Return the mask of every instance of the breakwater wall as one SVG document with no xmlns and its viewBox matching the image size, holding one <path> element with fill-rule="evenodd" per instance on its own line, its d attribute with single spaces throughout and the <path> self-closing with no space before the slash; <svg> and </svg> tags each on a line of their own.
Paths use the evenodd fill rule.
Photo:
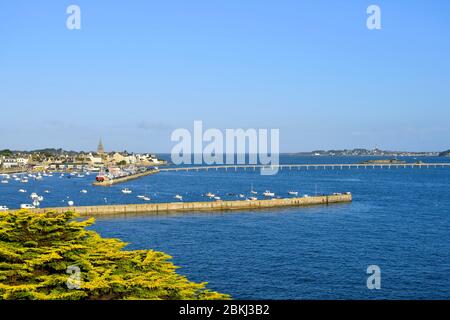
<svg viewBox="0 0 450 320">
<path fill-rule="evenodd" d="M 132 180 L 140 178 L 146 176 L 158 173 L 160 171 L 158 170 L 150 170 L 145 172 L 131 175 L 111 180 L 107 180 L 102 182 L 94 182 L 93 185 L 96 186 L 103 186 L 105 187 L 120 183 L 123 183 Z"/>
<path fill-rule="evenodd" d="M 121 215 L 128 214 L 138 214 L 158 215 L 172 212 L 213 211 L 242 210 L 251 210 L 286 207 L 296 207 L 318 205 L 326 205 L 330 204 L 352 202 L 352 194 L 343 194 L 341 195 L 329 195 L 308 197 L 296 198 L 288 198 L 268 200 L 259 200 L 251 201 L 239 200 L 233 201 L 187 202 L 163 203 L 139 204 L 96 206 L 68 207 L 32 209 L 32 211 L 38 213 L 44 213 L 50 211 L 60 212 L 74 211 L 81 216 Z"/>
</svg>

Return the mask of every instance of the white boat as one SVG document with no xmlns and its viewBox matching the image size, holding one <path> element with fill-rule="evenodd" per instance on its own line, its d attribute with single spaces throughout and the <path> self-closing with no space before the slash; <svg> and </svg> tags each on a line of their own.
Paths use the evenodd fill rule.
<svg viewBox="0 0 450 320">
<path fill-rule="evenodd" d="M 74 202 L 73 201 L 69 201 L 67 202 L 69 206 L 73 206 L 74 204 Z"/>
<path fill-rule="evenodd" d="M 251 192 L 250 190 L 251 194 L 257 195 L 259 193 L 255 191 L 254 192 L 253 185 L 252 183 L 251 190 Z"/>
<path fill-rule="evenodd" d="M 28 183 L 29 182 L 28 179 L 23 179 L 22 178 L 21 183 Z"/>
<path fill-rule="evenodd" d="M 181 195 L 177 195 L 176 194 L 175 199 L 182 200 L 183 200 L 183 197 Z"/>
<path fill-rule="evenodd" d="M 49 194 L 51 192 L 48 190 L 46 190 L 43 192 Z"/>
<path fill-rule="evenodd" d="M 244 198 L 245 197 L 242 193 L 241 195 L 240 193 L 239 198 Z"/>
<path fill-rule="evenodd" d="M 259 199 L 255 197 L 250 197 L 249 200 L 252 201 L 256 201 Z"/>
<path fill-rule="evenodd" d="M 33 201 L 33 206 L 35 207 L 39 207 L 40 205 L 40 203 L 37 199 Z"/>
<path fill-rule="evenodd" d="M 214 200 L 219 201 L 221 200 L 221 198 L 217 196 L 216 197 L 215 195 Z"/>
<path fill-rule="evenodd" d="M 302 196 L 305 198 L 309 198 L 310 196 L 306 194 Z"/>
<path fill-rule="evenodd" d="M 19 192 L 22 193 L 26 193 L 27 191 L 23 189 L 19 189 Z"/>
<path fill-rule="evenodd" d="M 0 212 L 5 212 L 9 210 L 9 208 L 5 206 L 0 206 Z"/>
<path fill-rule="evenodd" d="M 294 191 L 289 191 L 288 193 L 289 195 L 298 196 L 298 192 Z"/>
<path fill-rule="evenodd" d="M 216 195 L 210 192 L 209 192 L 205 195 L 210 198 L 214 198 L 215 196 Z"/>
<path fill-rule="evenodd" d="M 21 179 L 17 177 L 13 179 L 16 181 L 21 181 Z"/>
<path fill-rule="evenodd" d="M 84 189 L 80 191 L 81 193 L 86 194 L 88 193 L 88 191 Z"/>
<path fill-rule="evenodd" d="M 132 192 L 130 189 L 126 188 L 121 190 L 123 192 L 121 193 L 127 194 L 131 194 Z"/>
<path fill-rule="evenodd" d="M 144 195 L 138 195 L 137 198 L 142 199 L 146 198 L 145 197 Z"/>
<path fill-rule="evenodd" d="M 20 207 L 22 209 L 35 209 L 35 207 L 33 205 L 29 204 L 21 204 Z"/>
<path fill-rule="evenodd" d="M 151 199 L 148 197 L 143 197 L 142 200 L 146 201 L 150 201 Z"/>
<path fill-rule="evenodd" d="M 37 193 L 33 192 L 32 194 L 31 192 L 30 198 L 33 199 L 37 199 L 39 196 L 38 197 Z"/>
<path fill-rule="evenodd" d="M 3 184 L 7 184 L 10 182 L 7 180 L 2 180 L 1 183 Z"/>
<path fill-rule="evenodd" d="M 274 193 L 270 191 L 267 190 L 262 194 L 266 197 L 275 197 L 275 193 Z"/>
</svg>

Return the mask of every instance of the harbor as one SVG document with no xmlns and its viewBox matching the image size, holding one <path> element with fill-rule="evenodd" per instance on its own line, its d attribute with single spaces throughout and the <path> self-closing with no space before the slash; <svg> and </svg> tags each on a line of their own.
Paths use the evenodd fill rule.
<svg viewBox="0 0 450 320">
<path fill-rule="evenodd" d="M 262 200 L 248 200 L 196 202 L 180 202 L 162 203 L 140 204 L 118 205 L 90 206 L 31 209 L 36 213 L 43 213 L 51 211 L 61 213 L 69 211 L 73 211 L 82 216 L 120 215 L 129 214 L 139 214 L 158 215 L 176 212 L 206 212 L 221 211 L 244 210 L 255 210 L 273 208 L 310 206 L 319 205 L 324 205 L 353 202 L 351 193 L 338 194 L 289 198 Z"/>
</svg>

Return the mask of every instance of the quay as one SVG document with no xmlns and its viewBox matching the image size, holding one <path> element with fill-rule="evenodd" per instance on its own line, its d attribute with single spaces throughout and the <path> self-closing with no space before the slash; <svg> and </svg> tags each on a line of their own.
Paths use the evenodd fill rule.
<svg viewBox="0 0 450 320">
<path fill-rule="evenodd" d="M 146 176 L 158 173 L 161 170 L 149 170 L 145 172 L 141 172 L 136 174 L 132 174 L 127 176 L 111 179 L 103 181 L 99 181 L 93 182 L 94 187 L 95 186 L 105 186 L 103 187 L 109 186 L 120 183 L 123 183 L 132 180 L 140 178 Z"/>
<path fill-rule="evenodd" d="M 200 211 L 205 212 L 220 211 L 243 210 L 252 210 L 272 208 L 291 207 L 297 207 L 343 203 L 347 203 L 352 202 L 352 195 L 350 194 L 339 194 L 294 198 L 289 198 L 262 200 L 247 201 L 245 200 L 225 201 L 195 202 L 154 203 L 150 204 L 109 205 L 105 206 L 91 206 L 69 207 L 49 208 L 31 209 L 32 212 L 39 213 L 43 213 L 51 211 L 59 213 L 63 213 L 69 211 L 73 211 L 82 216 L 122 215 L 131 214 L 159 215 L 174 212 L 187 212 Z"/>
</svg>

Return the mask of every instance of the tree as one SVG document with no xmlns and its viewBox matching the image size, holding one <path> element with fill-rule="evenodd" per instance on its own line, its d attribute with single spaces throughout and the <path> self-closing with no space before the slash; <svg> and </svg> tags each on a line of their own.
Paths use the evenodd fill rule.
<svg viewBox="0 0 450 320">
<path fill-rule="evenodd" d="M 119 166 L 123 166 L 127 165 L 127 162 L 125 160 L 122 160 L 116 163 L 118 164 L 115 164 Z"/>
<path fill-rule="evenodd" d="M 22 210 L 15 212 L 0 212 L 0 299 L 29 299 L 70 300 L 87 299 L 91 300 L 106 299 L 151 299 L 190 300 L 229 299 L 230 296 L 207 290 L 206 283 L 194 283 L 175 272 L 177 268 L 169 261 L 171 257 L 164 253 L 148 250 L 127 251 L 123 249 L 127 244 L 117 239 L 107 239 L 86 228 L 94 223 L 94 219 L 80 221 L 72 211 L 61 214 L 52 212 L 38 214 Z M 77 287 L 68 285 L 72 279 L 69 270 L 80 270 Z"/>
</svg>

